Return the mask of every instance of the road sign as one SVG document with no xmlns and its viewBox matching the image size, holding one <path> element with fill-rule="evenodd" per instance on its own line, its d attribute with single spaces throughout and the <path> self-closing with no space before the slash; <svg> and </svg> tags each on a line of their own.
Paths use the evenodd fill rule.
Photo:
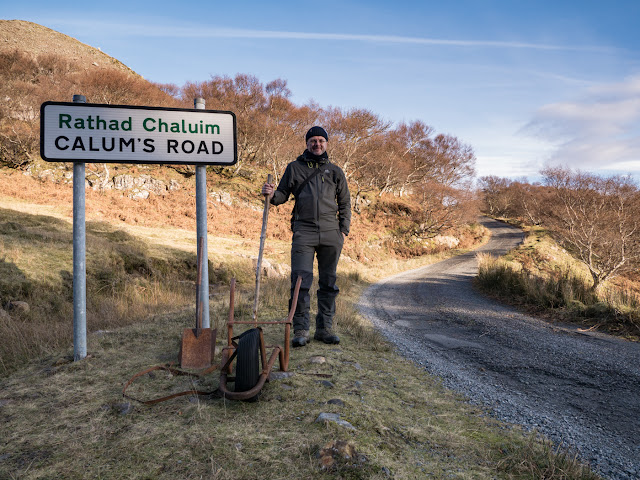
<svg viewBox="0 0 640 480">
<path fill-rule="evenodd" d="M 47 161 L 54 161 L 129 163 L 144 163 L 208 165 L 231 165 L 237 163 L 236 118 L 234 113 L 225 111 L 201 110 L 59 102 L 46 102 L 41 105 L 41 138 L 40 147 L 41 157 Z"/>
</svg>

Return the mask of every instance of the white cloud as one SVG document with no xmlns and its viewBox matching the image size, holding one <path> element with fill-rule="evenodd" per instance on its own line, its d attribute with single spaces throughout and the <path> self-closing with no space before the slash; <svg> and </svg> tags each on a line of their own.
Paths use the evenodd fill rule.
<svg viewBox="0 0 640 480">
<path fill-rule="evenodd" d="M 555 148 L 548 160 L 552 163 L 558 163 L 577 168 L 593 170 L 609 170 L 618 168 L 633 172 L 640 173 L 640 74 L 620 82 L 588 88 L 578 100 L 546 105 L 539 109 L 531 122 L 525 127 L 524 132 L 552 142 Z"/>
<path fill-rule="evenodd" d="M 63 20 L 56 19 L 54 23 L 58 25 L 65 25 L 82 28 L 98 29 L 130 36 L 156 37 L 193 38 L 237 38 L 252 39 L 350 41 L 392 44 L 408 44 L 438 46 L 471 47 L 567 51 L 580 52 L 611 52 L 614 48 L 598 46 L 579 46 L 523 42 L 505 41 L 442 39 L 392 35 L 377 35 L 288 31 L 213 27 L 202 27 L 169 25 L 127 24 L 91 21 Z"/>
</svg>

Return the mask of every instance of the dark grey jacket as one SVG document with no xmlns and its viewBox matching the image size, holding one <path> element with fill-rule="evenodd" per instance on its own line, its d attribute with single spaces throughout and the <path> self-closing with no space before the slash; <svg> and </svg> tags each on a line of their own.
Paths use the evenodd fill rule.
<svg viewBox="0 0 640 480">
<path fill-rule="evenodd" d="M 279 184 L 271 200 L 272 205 L 278 205 L 287 201 L 292 193 L 296 199 L 292 214 L 292 231 L 302 230 L 323 231 L 338 229 L 348 236 L 350 225 L 351 215 L 350 196 L 345 175 L 341 169 L 327 160 L 316 161 L 306 157 L 306 151 L 287 166 Z M 321 169 L 301 190 L 297 192 L 308 176 L 314 173 L 315 169 Z"/>
</svg>

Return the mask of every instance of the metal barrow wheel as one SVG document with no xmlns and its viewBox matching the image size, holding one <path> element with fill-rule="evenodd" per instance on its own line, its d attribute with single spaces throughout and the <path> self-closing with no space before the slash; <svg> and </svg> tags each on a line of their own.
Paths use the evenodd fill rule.
<svg viewBox="0 0 640 480">
<path fill-rule="evenodd" d="M 235 386 L 235 391 L 240 392 L 247 391 L 253 388 L 258 382 L 260 374 L 259 366 L 260 346 L 260 340 L 259 329 L 253 328 L 243 333 L 238 340 L 236 363 Z M 258 399 L 258 394 L 251 398 L 247 401 L 254 401 Z"/>
</svg>

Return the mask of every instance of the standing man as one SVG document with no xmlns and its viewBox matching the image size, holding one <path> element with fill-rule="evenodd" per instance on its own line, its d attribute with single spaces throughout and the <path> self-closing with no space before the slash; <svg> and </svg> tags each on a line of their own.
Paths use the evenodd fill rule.
<svg viewBox="0 0 640 480">
<path fill-rule="evenodd" d="M 336 269 L 345 238 L 349 232 L 351 215 L 350 196 L 344 171 L 329 161 L 327 152 L 328 134 L 322 127 L 314 126 L 306 134 L 306 150 L 294 161 L 289 163 L 276 190 L 274 184 L 265 183 L 262 188 L 262 195 L 273 195 L 270 202 L 275 205 L 284 204 L 292 194 L 295 200 L 291 223 L 293 234 L 291 254 L 291 297 L 298 277 L 303 277 L 293 320 L 294 337 L 292 341 L 293 347 L 305 346 L 309 341 L 310 288 L 313 280 L 313 262 L 316 255 L 318 263 L 319 287 L 317 294 L 318 308 L 314 338 L 328 344 L 339 344 L 339 337 L 331 330 L 335 313 L 335 299 L 339 292 L 336 282 Z"/>
</svg>

